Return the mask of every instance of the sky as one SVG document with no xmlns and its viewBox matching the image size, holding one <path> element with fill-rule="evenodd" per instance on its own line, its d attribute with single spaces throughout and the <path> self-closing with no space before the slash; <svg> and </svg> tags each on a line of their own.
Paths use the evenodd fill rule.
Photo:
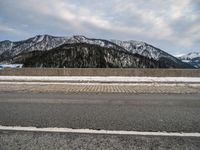
<svg viewBox="0 0 200 150">
<path fill-rule="evenodd" d="M 90 38 L 114 39 L 125 40 L 129 40 L 144 41 L 169 53 L 177 56 L 186 53 L 195 51 L 200 52 L 200 0 L 0 0 L 0 41 L 5 40 L 17 41 L 26 39 L 39 34 L 46 34 L 60 36 L 84 35 Z"/>
</svg>

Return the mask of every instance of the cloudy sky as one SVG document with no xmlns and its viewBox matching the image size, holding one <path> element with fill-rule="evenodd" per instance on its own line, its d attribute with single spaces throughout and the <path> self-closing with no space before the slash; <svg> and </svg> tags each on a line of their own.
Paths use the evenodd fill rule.
<svg viewBox="0 0 200 150">
<path fill-rule="evenodd" d="M 131 40 L 144 41 L 175 55 L 186 53 L 192 51 L 200 51 L 200 0 L 0 0 L 0 41 L 7 39 L 16 41 L 28 38 L 37 34 L 48 34 L 60 36 L 83 35 L 94 38 L 116 39 L 125 40 Z"/>
</svg>

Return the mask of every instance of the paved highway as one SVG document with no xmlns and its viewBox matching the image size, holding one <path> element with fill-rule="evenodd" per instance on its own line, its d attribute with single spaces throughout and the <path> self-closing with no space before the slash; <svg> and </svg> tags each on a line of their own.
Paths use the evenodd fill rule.
<svg viewBox="0 0 200 150">
<path fill-rule="evenodd" d="M 117 93 L 81 93 L 77 94 L 69 93 L 50 93 L 8 92 L 0 92 L 0 125 L 5 126 L 20 126 L 29 127 L 29 126 L 41 128 L 49 127 L 81 129 L 108 130 L 117 131 L 119 130 L 128 131 L 155 132 L 198 133 L 200 132 L 200 94 L 139 94 Z M 21 146 L 22 149 L 32 149 L 35 145 L 35 149 L 82 149 L 80 148 L 87 149 L 141 149 L 162 149 L 200 149 L 200 137 L 176 137 L 148 136 L 126 135 L 117 135 L 65 133 L 57 133 L 45 132 L 41 133 L 35 132 L 7 131 L 1 130 L 0 135 L 0 149 L 17 149 Z"/>
</svg>

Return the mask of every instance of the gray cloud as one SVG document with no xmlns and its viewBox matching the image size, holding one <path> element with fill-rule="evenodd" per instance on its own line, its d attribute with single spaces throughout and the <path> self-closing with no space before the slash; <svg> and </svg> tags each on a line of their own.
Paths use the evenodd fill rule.
<svg viewBox="0 0 200 150">
<path fill-rule="evenodd" d="M 49 34 L 65 36 L 70 36 L 74 34 L 83 34 L 90 37 L 113 39 L 114 38 L 124 40 L 131 39 L 145 41 L 169 52 L 175 54 L 183 53 L 196 50 L 199 50 L 200 32 L 200 18 L 199 14 L 200 6 L 199 0 L 151 0 L 142 0 L 138 1 L 134 0 L 102 0 L 101 2 L 98 0 L 42 0 L 20 0 L 16 1 L 8 0 L 0 0 L 0 40 L 4 40 L 6 38 L 13 40 L 20 40 L 36 34 Z"/>
</svg>

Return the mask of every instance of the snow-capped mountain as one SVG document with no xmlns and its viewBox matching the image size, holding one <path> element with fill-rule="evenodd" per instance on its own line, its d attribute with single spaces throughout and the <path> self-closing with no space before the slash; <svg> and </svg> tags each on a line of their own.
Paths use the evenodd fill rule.
<svg viewBox="0 0 200 150">
<path fill-rule="evenodd" d="M 140 56 L 144 59 L 146 58 L 153 61 L 159 62 L 159 67 L 174 68 L 189 68 L 193 67 L 188 64 L 183 62 L 169 54 L 144 42 L 130 41 L 109 40 L 99 39 L 94 39 L 88 38 L 84 36 L 60 37 L 57 37 L 48 35 L 38 35 L 36 36 L 23 41 L 14 42 L 10 41 L 4 41 L 0 42 L 0 62 L 8 62 L 12 63 L 20 59 L 25 57 L 25 55 L 29 57 L 29 53 L 37 51 L 41 52 L 45 51 L 46 52 L 56 49 L 56 48 L 67 44 L 69 48 L 70 43 L 71 44 L 83 44 L 95 45 L 103 48 L 115 50 L 115 51 L 120 52 L 118 55 L 123 52 L 129 55 L 133 55 L 132 54 L 136 57 L 140 57 Z M 91 47 L 88 49 L 94 48 L 95 47 L 89 46 L 86 48 Z"/>
<path fill-rule="evenodd" d="M 170 60 L 175 62 L 176 63 L 180 63 L 180 61 L 175 57 L 155 47 L 144 42 L 136 41 L 124 41 L 114 40 L 110 40 L 114 43 L 120 46 L 121 47 L 122 47 L 128 51 L 134 54 L 138 54 L 149 58 L 152 59 L 156 60 L 160 60 L 164 58 L 165 59 L 170 59 Z"/>
<path fill-rule="evenodd" d="M 56 37 L 48 35 L 37 35 L 37 36 L 27 39 L 28 40 L 14 42 L 10 41 L 4 41 L 0 42 L 0 62 L 3 61 L 7 61 L 11 58 L 21 53 L 25 53 L 37 50 L 43 51 L 44 50 L 49 50 L 53 48 L 57 47 L 65 43 L 68 38 L 64 37 Z"/>
<path fill-rule="evenodd" d="M 24 67 L 41 67 L 60 68 L 64 68 L 62 67 L 69 68 L 159 68 L 161 64 L 157 61 L 149 59 L 139 55 L 135 55 L 126 51 L 119 51 L 115 49 L 111 48 L 102 47 L 98 45 L 85 43 L 74 43 L 72 44 L 64 44 L 54 49 L 47 51 L 36 51 L 28 53 L 24 55 L 19 56 L 14 59 L 15 63 L 19 63 L 24 64 Z M 164 63 L 162 67 L 167 67 Z"/>
<path fill-rule="evenodd" d="M 180 57 L 178 57 L 179 59 L 186 63 L 188 63 L 196 68 L 200 68 L 200 52 L 193 52 L 189 53 Z"/>
<path fill-rule="evenodd" d="M 185 55 L 180 56 L 179 58 L 182 60 L 190 60 L 195 58 L 200 57 L 200 52 L 193 52 L 189 53 Z"/>
<path fill-rule="evenodd" d="M 79 42 L 84 43 L 99 45 L 99 46 L 109 48 L 114 48 L 121 51 L 127 51 L 132 53 L 133 54 L 138 54 L 145 57 L 158 61 L 163 61 L 161 62 L 172 64 L 176 64 L 175 66 L 171 66 L 173 67 L 177 66 L 181 67 L 182 66 L 189 67 L 189 66 L 175 57 L 169 54 L 164 51 L 160 50 L 160 49 L 153 46 L 144 42 L 134 41 L 133 40 L 129 41 L 112 40 L 94 39 L 88 38 L 84 36 L 75 36 L 71 38 L 71 41 L 79 43 Z"/>
<path fill-rule="evenodd" d="M 110 47 L 123 50 L 124 49 L 114 44 L 109 41 L 96 39 L 91 39 L 84 37 L 86 36 L 82 36 L 62 37 L 58 37 L 47 35 L 37 35 L 37 36 L 27 39 L 28 40 L 13 42 L 8 40 L 0 42 L 0 62 L 4 61 L 8 61 L 9 59 L 18 55 L 21 53 L 27 53 L 29 52 L 38 50 L 39 51 L 49 50 L 57 47 L 63 44 L 84 43 L 98 45 L 102 47 L 105 47 L 110 48 Z"/>
</svg>

